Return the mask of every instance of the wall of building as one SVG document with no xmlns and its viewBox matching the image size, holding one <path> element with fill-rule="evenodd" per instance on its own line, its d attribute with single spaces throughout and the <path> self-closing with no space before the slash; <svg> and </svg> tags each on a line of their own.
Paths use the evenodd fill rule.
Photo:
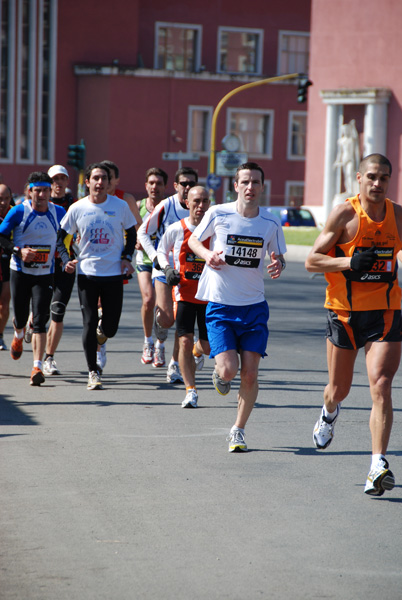
<svg viewBox="0 0 402 600">
<path fill-rule="evenodd" d="M 108 157 L 120 165 L 122 187 L 136 195 L 142 194 L 145 169 L 155 164 L 167 170 L 171 182 L 178 163 L 162 161 L 162 152 L 187 151 L 188 105 L 215 106 L 228 91 L 253 79 L 248 76 L 216 75 L 218 26 L 264 29 L 263 74 L 255 79 L 277 75 L 278 30 L 309 31 L 310 0 L 290 0 L 284 5 L 265 0 L 250 0 L 246 7 L 226 0 L 215 1 L 207 0 L 201 4 L 147 0 L 117 0 L 112 3 L 100 3 L 93 0 L 82 0 L 78 6 L 68 0 L 58 0 L 57 5 L 57 75 L 54 163 L 67 164 L 67 146 L 84 140 L 87 146 L 87 163 Z M 304 181 L 304 160 L 287 161 L 288 110 L 306 110 L 306 105 L 297 105 L 295 83 L 259 87 L 235 96 L 220 114 L 217 132 L 218 150 L 222 149 L 219 142 L 227 132 L 227 107 L 274 110 L 273 158 L 249 156 L 263 165 L 267 178 L 272 180 L 271 193 L 279 202 L 283 201 L 285 180 Z M 202 26 L 202 73 L 194 74 L 152 72 L 154 60 L 155 23 L 161 21 L 196 24 Z M 48 168 L 46 164 L 0 164 L 0 170 L 14 189 L 21 190 L 26 176 L 32 170 Z M 203 156 L 200 161 L 191 165 L 199 169 L 201 177 L 207 177 L 208 160 Z M 71 183 L 74 188 L 77 181 L 76 174 L 71 168 Z M 100 75 L 100 66 L 110 68 L 110 74 Z M 91 66 L 92 70 L 85 72 L 85 66 Z"/>
<path fill-rule="evenodd" d="M 389 190 L 390 197 L 396 201 L 401 202 L 402 174 L 401 132 L 402 128 L 402 81 L 400 77 L 400 66 L 402 58 L 402 45 L 400 41 L 400 24 L 402 20 L 402 4 L 396 0 L 355 0 L 351 2 L 347 0 L 312 0 L 310 59 L 310 78 L 315 85 L 309 89 L 306 174 L 306 204 L 322 204 L 323 199 L 326 128 L 326 108 L 320 95 L 320 91 L 327 90 L 369 88 L 388 88 L 392 93 L 388 107 L 387 141 L 386 152 L 393 165 L 393 174 Z M 353 117 L 353 107 L 349 106 L 346 121 Z"/>
</svg>

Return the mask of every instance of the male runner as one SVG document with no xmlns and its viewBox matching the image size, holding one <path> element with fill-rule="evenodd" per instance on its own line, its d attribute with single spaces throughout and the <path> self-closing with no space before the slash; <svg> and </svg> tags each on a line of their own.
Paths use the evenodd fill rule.
<svg viewBox="0 0 402 600">
<path fill-rule="evenodd" d="M 51 306 L 51 322 L 48 330 L 46 344 L 46 351 L 43 366 L 43 371 L 45 375 L 50 376 L 60 374 L 54 355 L 61 339 L 64 326 L 63 322 L 67 306 L 70 299 L 75 280 L 75 272 L 69 274 L 63 270 L 61 259 L 56 251 L 55 262 L 55 268 L 53 286 L 53 296 Z M 63 165 L 54 165 L 47 171 L 52 180 L 51 197 L 51 202 L 56 205 L 61 206 L 67 211 L 74 201 L 72 194 L 66 191 L 69 180 L 68 170 Z"/>
<path fill-rule="evenodd" d="M 136 220 L 135 228 L 138 229 L 142 222 L 142 219 L 135 199 L 133 195 L 118 188 L 120 181 L 120 172 L 117 164 L 109 160 L 103 160 L 101 164 L 106 166 L 109 170 L 110 174 L 110 179 L 107 193 L 112 196 L 115 196 L 125 201 L 128 205 Z M 97 347 L 97 362 L 100 372 L 104 369 L 107 360 L 106 353 L 106 343 Z M 98 309 L 99 317 L 102 313 L 102 308 L 99 304 Z M 128 274 L 127 278 L 131 278 L 131 274 Z M 125 281 L 127 284 L 127 279 Z"/>
<path fill-rule="evenodd" d="M 169 226 L 162 237 L 158 247 L 157 257 L 159 265 L 164 271 L 168 284 L 174 285 L 173 291 L 177 303 L 176 320 L 176 328 L 179 341 L 179 354 L 178 361 L 186 388 L 186 396 L 182 403 L 182 408 L 197 408 L 198 395 L 195 383 L 195 371 L 202 368 L 204 360 L 204 354 L 209 354 L 210 350 L 205 322 L 205 316 L 206 302 L 195 298 L 200 277 L 205 263 L 203 259 L 197 258 L 188 246 L 188 239 L 202 219 L 210 204 L 207 190 L 201 186 L 197 186 L 190 189 L 186 202 L 189 209 L 189 216 Z M 199 337 L 194 348 L 194 328 L 196 319 L 198 325 Z M 170 265 L 169 256 L 173 249 L 173 266 Z M 203 243 L 208 247 L 209 241 Z"/>
<path fill-rule="evenodd" d="M 219 394 L 224 395 L 229 393 L 232 381 L 240 367 L 240 388 L 238 394 L 238 405 L 237 418 L 228 438 L 229 452 L 246 451 L 247 447 L 244 437 L 244 429 L 258 395 L 258 370 L 260 359 L 266 355 L 265 351 L 268 339 L 267 323 L 269 315 L 268 305 L 264 296 L 264 256 L 268 252 L 272 261 L 266 268 L 272 280 L 278 278 L 285 267 L 283 256 L 286 250 L 283 232 L 278 219 L 264 207 L 259 206 L 264 183 L 264 172 L 258 164 L 249 162 L 239 166 L 236 172 L 234 186 L 237 196 L 237 201 L 211 207 L 190 238 L 189 247 L 206 262 L 198 287 L 196 298 L 207 301 L 206 322 L 211 352 L 210 356 L 215 358 L 215 370 L 213 374 L 213 383 Z M 202 242 L 210 238 L 210 249 L 205 248 Z"/>
<path fill-rule="evenodd" d="M 173 223 L 188 215 L 188 209 L 185 202 L 189 190 L 197 184 L 199 174 L 193 168 L 183 167 L 176 172 L 174 186 L 176 194 L 160 202 L 138 231 L 138 238 L 143 248 L 154 263 L 154 268 L 152 274 L 156 290 L 155 332 L 158 339 L 156 343 L 153 362 L 153 367 L 163 367 L 165 363 L 165 355 L 163 342 L 167 339 L 168 330 L 174 323 L 172 292 L 171 287 L 167 284 L 165 276 L 155 261 L 157 257 L 157 248 L 160 240 L 167 227 Z M 176 335 L 172 358 L 168 366 L 167 375 L 167 382 L 172 383 L 181 382 L 182 378 L 177 360 L 178 356 L 178 343 Z M 153 235 L 156 235 L 156 241 L 152 241 Z"/>
<path fill-rule="evenodd" d="M 306 267 L 309 272 L 323 272 L 328 283 L 325 306 L 328 310 L 327 319 L 327 357 L 329 382 L 324 391 L 324 405 L 313 432 L 313 440 L 316 448 L 322 450 L 328 447 L 334 435 L 334 427 L 339 414 L 341 403 L 347 396 L 351 388 L 355 361 L 360 347 L 364 348 L 372 402 L 370 425 L 372 444 L 372 454 L 371 465 L 364 490 L 366 494 L 380 496 L 395 486 L 395 478 L 385 457 L 391 432 L 393 418 L 392 399 L 392 382 L 400 363 L 402 334 L 401 307 L 401 291 L 397 277 L 397 253 L 402 247 L 402 207 L 386 197 L 392 170 L 391 162 L 382 154 L 371 154 L 361 161 L 357 175 L 360 192 L 332 211 L 323 230 L 317 239 L 306 261 Z"/>
<path fill-rule="evenodd" d="M 154 352 L 154 342 L 152 336 L 152 332 L 154 319 L 155 299 L 155 289 L 152 283 L 152 262 L 146 253 L 142 248 L 140 243 L 137 241 L 136 266 L 137 276 L 142 298 L 141 314 L 144 332 L 144 340 L 143 351 L 141 359 L 142 364 L 152 364 Z M 145 186 L 148 196 L 137 203 L 141 217 L 144 221 L 147 216 L 151 214 L 160 201 L 165 198 L 165 189 L 167 184 L 168 176 L 162 169 L 153 167 L 147 170 L 146 176 Z M 156 238 L 156 233 L 151 240 L 155 243 Z"/>
<path fill-rule="evenodd" d="M 97 344 L 102 345 L 117 333 L 123 302 L 123 274 L 134 272 L 131 262 L 136 240 L 135 219 L 126 202 L 107 193 L 110 174 L 104 163 L 93 163 L 86 168 L 86 184 L 89 190 L 89 195 L 73 205 L 62 220 L 57 245 L 65 270 L 71 272 L 78 268 L 77 284 L 83 319 L 83 345 L 89 372 L 87 390 L 103 389 L 96 356 Z M 79 237 L 79 251 L 78 260 L 71 260 L 64 243 L 65 235 L 76 233 Z M 98 320 L 98 303 L 100 299 L 102 307 L 102 317 Z"/>
<path fill-rule="evenodd" d="M 18 361 L 23 351 L 24 328 L 28 318 L 30 303 L 32 299 L 33 325 L 32 345 L 34 362 L 29 384 L 36 386 L 44 382 L 45 378 L 42 371 L 42 359 L 46 344 L 46 324 L 49 318 L 53 279 L 56 241 L 61 219 L 65 214 L 65 209 L 50 202 L 51 188 L 51 179 L 47 173 L 33 171 L 28 178 L 29 199 L 11 209 L 0 226 L 0 245 L 12 254 L 10 266 L 10 278 L 11 296 L 14 314 L 13 323 L 15 332 L 10 351 L 12 358 Z M 13 233 L 13 242 L 3 236 L 9 236 Z"/>
</svg>

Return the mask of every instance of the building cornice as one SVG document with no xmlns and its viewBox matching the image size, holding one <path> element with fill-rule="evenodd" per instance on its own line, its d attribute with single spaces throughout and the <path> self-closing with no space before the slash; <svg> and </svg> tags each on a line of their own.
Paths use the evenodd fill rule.
<svg viewBox="0 0 402 600">
<path fill-rule="evenodd" d="M 341 105 L 352 104 L 385 104 L 389 103 L 392 94 L 391 90 L 384 88 L 359 88 L 355 89 L 351 88 L 341 88 L 343 89 L 329 90 L 323 90 L 319 92 L 325 104 Z"/>
<path fill-rule="evenodd" d="M 91 64 L 74 65 L 74 74 L 79 77 L 86 76 L 94 76 L 107 77 L 116 76 L 140 78 L 170 79 L 185 80 L 209 81 L 222 82 L 229 82 L 233 81 L 241 83 L 247 83 L 261 80 L 266 75 L 256 76 L 229 74 L 230 73 L 221 74 L 204 71 L 195 73 L 191 72 L 176 71 L 159 69 L 151 69 L 139 68 L 132 66 L 126 66 L 118 64 L 114 65 Z M 286 81 L 284 82 L 276 82 L 280 84 L 284 83 L 288 85 L 293 82 Z"/>
</svg>

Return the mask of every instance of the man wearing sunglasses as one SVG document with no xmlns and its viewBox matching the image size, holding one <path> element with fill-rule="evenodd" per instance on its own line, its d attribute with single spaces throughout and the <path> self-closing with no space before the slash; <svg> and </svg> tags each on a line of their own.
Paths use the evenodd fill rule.
<svg viewBox="0 0 402 600">
<path fill-rule="evenodd" d="M 197 184 L 198 178 L 197 171 L 189 167 L 183 167 L 176 172 L 174 186 L 176 194 L 167 198 L 159 203 L 154 210 L 145 220 L 138 231 L 138 240 L 142 247 L 154 264 L 152 275 L 155 286 L 156 295 L 155 332 L 157 339 L 154 352 L 153 367 L 158 368 L 165 366 L 165 359 L 164 342 L 167 338 L 168 330 L 174 323 L 172 288 L 167 284 L 165 276 L 157 261 L 157 247 L 162 236 L 168 226 L 188 216 L 189 211 L 186 205 L 186 201 L 189 190 Z M 178 343 L 176 338 L 173 353 L 167 372 L 167 382 L 172 383 L 183 382 L 178 365 Z M 152 236 L 156 236 L 156 242 L 151 241 Z"/>
</svg>

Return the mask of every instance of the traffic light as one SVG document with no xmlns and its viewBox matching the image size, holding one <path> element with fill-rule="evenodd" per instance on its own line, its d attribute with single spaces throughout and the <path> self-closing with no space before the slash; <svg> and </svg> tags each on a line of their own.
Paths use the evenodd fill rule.
<svg viewBox="0 0 402 600">
<path fill-rule="evenodd" d="M 307 91 L 309 86 L 313 85 L 311 81 L 306 77 L 301 77 L 299 80 L 297 96 L 297 102 L 300 103 L 305 103 L 307 100 Z"/>
<path fill-rule="evenodd" d="M 85 145 L 82 141 L 81 144 L 75 145 L 68 145 L 68 159 L 67 164 L 72 166 L 79 171 L 84 170 L 85 166 L 85 156 L 86 150 Z"/>
</svg>

